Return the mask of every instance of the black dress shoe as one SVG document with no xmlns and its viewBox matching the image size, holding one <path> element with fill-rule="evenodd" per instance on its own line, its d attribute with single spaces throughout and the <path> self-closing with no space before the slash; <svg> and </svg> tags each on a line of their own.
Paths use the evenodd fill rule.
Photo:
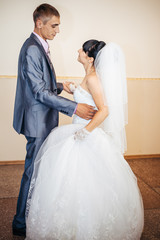
<svg viewBox="0 0 160 240">
<path fill-rule="evenodd" d="M 16 228 L 11 229 L 13 230 L 13 235 L 22 236 L 26 236 L 26 230 L 27 229 L 23 228 L 18 229 Z"/>
</svg>

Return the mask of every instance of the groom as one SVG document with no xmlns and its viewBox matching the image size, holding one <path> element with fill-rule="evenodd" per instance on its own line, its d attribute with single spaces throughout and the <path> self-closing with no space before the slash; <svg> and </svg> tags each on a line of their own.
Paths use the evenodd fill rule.
<svg viewBox="0 0 160 240">
<path fill-rule="evenodd" d="M 69 83 L 57 83 L 54 69 L 49 56 L 49 47 L 46 40 L 52 40 L 59 32 L 60 16 L 58 11 L 52 6 L 48 4 L 42 4 L 33 12 L 33 17 L 35 25 L 34 31 L 28 39 L 26 40 L 21 49 L 19 57 L 17 85 L 15 102 L 13 126 L 16 131 L 20 134 L 22 134 L 27 138 L 25 165 L 25 169 L 22 177 L 20 190 L 17 205 L 17 211 L 14 217 L 12 225 L 14 235 L 25 235 L 26 230 L 25 217 L 26 202 L 33 169 L 34 160 L 41 145 L 52 129 L 58 125 L 58 113 L 61 112 L 71 117 L 74 113 L 83 118 L 90 119 L 94 116 L 95 112 L 93 107 L 83 104 L 78 104 L 62 97 L 58 96 L 63 90 L 70 92 L 69 87 Z"/>
</svg>

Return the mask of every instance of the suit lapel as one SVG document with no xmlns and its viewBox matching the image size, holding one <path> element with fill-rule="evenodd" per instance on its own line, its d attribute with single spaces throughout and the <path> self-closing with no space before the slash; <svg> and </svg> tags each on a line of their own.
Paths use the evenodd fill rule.
<svg viewBox="0 0 160 240">
<path fill-rule="evenodd" d="M 54 68 L 52 63 L 50 59 L 44 49 L 41 43 L 38 38 L 37 38 L 35 34 L 32 33 L 30 37 L 36 41 L 37 45 L 43 53 L 46 58 L 47 61 L 51 71 L 51 73 L 55 83 L 56 85 L 56 77 Z"/>
</svg>

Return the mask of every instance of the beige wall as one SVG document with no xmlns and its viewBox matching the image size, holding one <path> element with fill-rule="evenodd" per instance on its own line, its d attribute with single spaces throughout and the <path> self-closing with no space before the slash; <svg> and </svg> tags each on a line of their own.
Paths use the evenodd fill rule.
<svg viewBox="0 0 160 240">
<path fill-rule="evenodd" d="M 127 155 L 144 154 L 160 154 L 160 68 L 159 63 L 160 49 L 159 45 L 160 39 L 160 0 L 111 0 L 83 0 L 79 1 L 73 0 L 55 0 L 46 2 L 54 5 L 61 12 L 61 20 L 60 33 L 54 40 L 49 42 L 51 50 L 52 58 L 58 76 L 63 76 L 82 77 L 84 73 L 83 69 L 77 61 L 77 50 L 85 40 L 92 38 L 100 39 L 100 40 L 117 42 L 123 49 L 126 59 L 128 83 L 129 107 L 129 123 L 126 129 L 127 131 L 128 148 Z M 16 78 L 10 77 L 17 74 L 17 64 L 19 51 L 23 43 L 33 30 L 32 13 L 36 6 L 43 2 L 39 0 L 12 0 L 0 0 L 0 20 L 1 28 L 0 51 L 0 84 L 1 82 L 0 94 L 0 161 L 7 160 L 23 160 L 25 155 L 25 139 L 14 132 L 12 125 L 13 108 L 16 83 Z M 60 124 L 66 124 L 71 122 L 71 119 L 61 114 Z M 157 77 L 157 81 L 152 79 Z M 4 78 L 2 75 L 8 75 Z"/>
<path fill-rule="evenodd" d="M 126 127 L 127 135 L 128 146 L 128 150 L 126 154 L 130 155 L 141 154 L 160 154 L 160 80 L 149 80 L 141 79 L 139 80 L 128 80 L 128 85 L 129 115 L 128 126 Z"/>
</svg>

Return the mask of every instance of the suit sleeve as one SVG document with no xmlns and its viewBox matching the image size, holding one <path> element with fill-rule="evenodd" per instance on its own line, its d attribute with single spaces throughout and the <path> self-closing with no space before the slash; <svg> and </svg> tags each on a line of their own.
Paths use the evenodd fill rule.
<svg viewBox="0 0 160 240">
<path fill-rule="evenodd" d="M 60 94 L 63 90 L 63 84 L 61 83 L 57 83 L 57 94 Z"/>
<path fill-rule="evenodd" d="M 72 116 L 76 107 L 77 103 L 75 102 L 59 96 L 50 90 L 47 86 L 46 80 L 45 82 L 43 78 L 43 73 L 42 56 L 40 51 L 38 47 L 34 45 L 33 45 L 28 48 L 26 52 L 26 56 L 23 67 L 24 69 L 25 79 L 27 80 L 33 94 L 34 98 L 38 101 L 51 108 L 56 109 L 61 112 L 69 116 Z M 63 90 L 63 85 L 59 84 L 58 85 L 58 89 L 59 93 Z"/>
</svg>

